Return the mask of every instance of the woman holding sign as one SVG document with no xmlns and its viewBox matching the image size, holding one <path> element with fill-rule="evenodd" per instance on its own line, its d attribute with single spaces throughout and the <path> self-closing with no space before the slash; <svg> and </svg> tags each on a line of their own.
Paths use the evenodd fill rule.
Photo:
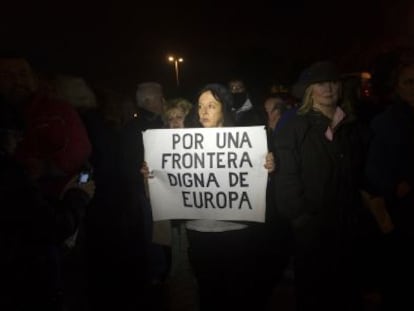
<svg viewBox="0 0 414 311">
<path fill-rule="evenodd" d="M 240 222 L 200 219 L 188 221 L 186 226 L 188 230 L 190 260 L 199 288 L 200 310 L 263 310 L 271 293 L 271 288 L 267 288 L 265 278 L 266 273 L 259 259 L 263 250 L 264 225 Z M 232 104 L 232 97 L 230 93 L 224 86 L 217 84 L 209 84 L 200 91 L 198 98 L 198 121 L 201 127 L 209 128 L 216 127 L 228 127 L 233 125 L 231 112 Z M 273 155 L 269 152 L 266 158 L 265 168 L 271 173 L 274 169 Z"/>
<path fill-rule="evenodd" d="M 200 310 L 264 310 L 272 290 L 271 275 L 263 261 L 266 256 L 265 227 L 263 223 L 224 221 L 203 218 L 186 222 L 189 244 L 189 255 L 190 263 L 198 284 L 200 303 Z M 209 84 L 200 91 L 197 101 L 196 125 L 206 128 L 228 127 L 233 125 L 231 112 L 232 104 L 232 96 L 224 86 L 217 84 Z M 268 152 L 264 166 L 270 174 L 274 169 L 273 155 Z M 145 163 L 141 171 L 145 177 L 149 177 L 149 169 Z M 203 201 L 198 203 L 203 210 L 207 210 L 207 202 Z M 233 192 L 239 194 L 237 187 L 230 187 Z"/>
</svg>

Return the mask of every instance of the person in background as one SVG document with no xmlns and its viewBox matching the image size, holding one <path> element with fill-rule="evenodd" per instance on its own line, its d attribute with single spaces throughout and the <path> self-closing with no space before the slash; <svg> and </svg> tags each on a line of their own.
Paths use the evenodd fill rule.
<svg viewBox="0 0 414 311">
<path fill-rule="evenodd" d="M 282 214 L 290 220 L 294 237 L 294 261 L 295 289 L 297 310 L 357 310 L 360 304 L 359 286 L 357 276 L 359 270 L 355 264 L 358 254 L 357 243 L 361 237 L 360 232 L 366 229 L 368 211 L 363 207 L 360 192 L 362 186 L 366 144 L 360 133 L 360 129 L 355 118 L 341 107 L 340 91 L 341 87 L 338 68 L 330 61 L 315 62 L 303 71 L 293 89 L 297 98 L 303 98 L 302 104 L 297 113 L 274 137 L 274 149 L 277 165 L 277 169 L 274 175 L 275 181 L 276 205 Z"/>
<path fill-rule="evenodd" d="M 53 180 L 53 185 L 44 185 L 46 190 L 58 193 L 70 178 L 79 172 L 83 164 L 87 161 L 91 151 L 91 146 L 84 126 L 77 112 L 69 103 L 57 99 L 40 89 L 36 76 L 27 60 L 22 55 L 0 55 L 0 95 L 6 104 L 14 106 L 20 114 L 26 126 L 22 140 L 16 151 L 16 157 L 36 176 L 38 170 L 42 170 L 41 165 L 47 165 L 47 169 L 52 171 L 62 178 Z"/>
<path fill-rule="evenodd" d="M 133 126 L 135 121 L 133 109 L 135 104 L 113 90 L 95 87 L 94 91 L 96 98 L 97 107 L 88 114 L 86 125 L 93 149 L 90 159 L 93 168 L 96 185 L 96 192 L 86 215 L 86 229 L 84 249 L 87 256 L 88 296 L 89 310 L 112 309 L 135 310 L 146 307 L 146 275 L 148 270 L 147 257 L 147 246 L 144 229 L 145 225 L 138 181 L 131 176 L 131 172 L 136 166 L 137 159 L 129 157 L 129 153 L 137 147 L 139 131 Z"/>
<path fill-rule="evenodd" d="M 266 127 L 269 141 L 272 141 L 274 136 L 278 130 L 283 127 L 288 120 L 296 113 L 296 109 L 291 106 L 291 102 L 288 94 L 280 93 L 270 93 L 265 99 L 263 106 L 265 113 Z"/>
<path fill-rule="evenodd" d="M 162 116 L 165 100 L 162 86 L 156 82 L 143 82 L 138 85 L 136 93 L 136 99 L 138 108 L 137 111 L 137 117 L 139 120 L 143 129 L 161 128 L 163 125 L 161 116 Z"/>
<path fill-rule="evenodd" d="M 168 301 L 180 310 L 186 310 L 190 311 L 194 310 L 197 303 L 197 297 L 196 286 L 188 259 L 188 243 L 187 234 L 185 228 L 185 221 L 180 220 L 162 221 L 154 222 L 152 241 L 166 247 L 171 247 L 171 268 L 166 282 L 168 283 L 167 290 Z M 193 107 L 191 102 L 183 98 L 174 98 L 166 102 L 162 116 L 166 128 L 174 129 L 185 128 L 188 122 L 188 118 Z M 145 161 L 141 169 L 147 188 L 147 179 L 149 175 L 148 167 Z"/>
<path fill-rule="evenodd" d="M 125 138 L 130 141 L 131 150 L 125 155 L 125 160 L 129 163 L 136 162 L 136 170 L 132 171 L 129 170 L 124 173 L 131 175 L 128 177 L 139 183 L 139 188 L 141 192 L 141 195 L 145 196 L 144 186 L 140 172 L 140 168 L 144 160 L 144 155 L 143 142 L 141 132 L 142 132 L 148 129 L 157 129 L 165 127 L 162 118 L 165 101 L 162 85 L 156 82 L 141 82 L 137 87 L 134 118 L 129 122 L 126 125 L 129 130 L 130 136 Z"/>
<path fill-rule="evenodd" d="M 342 76 L 342 96 L 344 99 L 343 105 L 350 109 L 360 122 L 368 127 L 374 117 L 383 111 L 385 107 L 384 102 L 379 99 L 373 91 L 370 73 L 366 72 L 350 74 Z"/>
<path fill-rule="evenodd" d="M 25 126 L 20 114 L 12 105 L 0 103 L 0 190 L 1 212 L 0 223 L 1 275 L 2 291 L 0 295 L 0 310 L 24 310 L 32 308 L 43 310 L 61 310 L 63 306 L 62 293 L 66 294 L 66 284 L 61 283 L 61 253 L 67 246 L 68 239 L 72 240 L 80 224 L 81 217 L 94 194 L 95 186 L 93 180 L 83 183 L 78 183 L 80 176 L 76 175 L 66 183 L 58 197 L 50 197 L 42 191 L 38 183 L 44 178 L 47 171 L 40 172 L 37 176 L 30 175 L 25 168 L 14 156 L 22 140 Z"/>
<path fill-rule="evenodd" d="M 131 146 L 135 146 L 126 156 L 132 161 L 136 161 L 137 168 L 135 172 L 131 172 L 131 178 L 137 180 L 140 184 L 140 188 L 142 191 L 142 195 L 145 195 L 142 179 L 139 173 L 140 167 L 144 160 L 144 155 L 143 142 L 141 132 L 142 132 L 148 129 L 158 129 L 164 127 L 162 116 L 165 100 L 162 86 L 156 82 L 143 82 L 138 85 L 136 93 L 136 114 L 134 120 L 126 126 L 132 127 L 130 133 L 134 135 L 130 137 L 131 142 Z"/>
<path fill-rule="evenodd" d="M 274 172 L 269 175 L 269 179 L 267 195 L 266 221 L 265 226 L 267 231 L 266 235 L 267 239 L 269 262 L 269 274 L 273 273 L 273 286 L 277 286 L 279 282 L 283 280 L 283 277 L 287 277 L 285 280 L 291 282 L 292 268 L 292 230 L 290 222 L 281 214 L 276 205 L 276 200 L 275 193 L 277 190 L 274 186 L 275 179 Z M 291 97 L 287 93 L 274 91 L 265 98 L 263 105 L 265 124 L 267 132 L 268 147 L 274 154 L 273 145 L 273 141 L 276 134 L 282 128 L 295 116 L 297 109 L 291 107 Z"/>
<path fill-rule="evenodd" d="M 167 128 L 184 128 L 186 123 L 186 119 L 190 112 L 192 108 L 192 103 L 187 100 L 183 98 L 174 98 L 176 99 L 168 100 L 164 108 L 163 119 L 164 123 Z"/>
<path fill-rule="evenodd" d="M 97 106 L 97 101 L 95 93 L 87 83 L 84 78 L 77 76 L 59 74 L 61 75 L 57 75 L 53 81 L 54 90 L 58 98 L 64 100 L 68 102 L 79 111 L 81 115 L 83 111 L 96 108 Z"/>
<path fill-rule="evenodd" d="M 379 287 L 383 302 L 383 310 L 410 310 L 414 308 L 414 304 L 411 295 L 411 287 L 406 285 L 414 279 L 414 258 L 411 250 L 414 240 L 414 162 L 414 51 L 409 50 L 401 53 L 389 79 L 389 84 L 392 88 L 391 102 L 383 112 L 379 114 L 372 120 L 371 125 L 373 136 L 370 146 L 366 169 L 366 176 L 370 187 L 365 196 L 378 222 L 378 227 L 382 235 L 379 241 L 379 246 L 373 263 L 381 272 L 379 276 Z"/>
<path fill-rule="evenodd" d="M 162 117 L 165 101 L 162 85 L 156 82 L 149 81 L 138 84 L 136 92 L 136 111 L 134 119 L 129 122 L 125 125 L 125 134 L 123 141 L 127 147 L 126 151 L 122 155 L 124 166 L 122 170 L 128 181 L 131 193 L 133 193 L 137 200 L 136 204 L 140 206 L 143 214 L 147 260 L 146 265 L 147 300 L 151 303 L 153 308 L 163 308 L 155 304 L 162 304 L 163 290 L 163 284 L 169 272 L 171 263 L 171 255 L 170 248 L 159 244 L 152 241 L 153 225 L 151 210 L 148 199 L 146 195 L 145 183 L 140 172 L 144 158 L 144 150 L 142 132 L 149 129 L 159 129 L 164 127 Z"/>
<path fill-rule="evenodd" d="M 164 126 L 171 129 L 184 128 L 185 121 L 187 116 L 190 112 L 192 105 L 189 101 L 183 98 L 178 98 L 167 101 L 165 104 L 162 115 Z M 164 280 L 170 272 L 173 259 L 174 260 L 171 247 L 173 243 L 171 234 L 172 226 L 171 221 L 159 221 L 153 223 L 152 234 L 152 242 L 158 245 L 161 245 L 165 251 L 166 266 L 166 270 L 160 272 L 163 276 L 159 277 Z M 145 176 L 149 175 L 147 173 L 148 168 L 145 160 L 141 169 L 141 173 Z M 174 232 L 178 234 L 182 231 L 180 228 L 180 222 L 175 222 L 175 228 Z M 146 197 L 149 198 L 148 185 L 144 179 L 145 185 Z"/>
<path fill-rule="evenodd" d="M 236 126 L 246 126 L 261 125 L 262 121 L 256 107 L 255 107 L 250 98 L 243 80 L 239 78 L 232 78 L 228 83 L 228 87 L 232 95 L 233 99 L 233 105 L 231 109 L 235 123 L 233 124 Z"/>
<path fill-rule="evenodd" d="M 56 230 L 62 230 L 56 235 L 66 235 L 75 223 L 79 224 L 78 220 L 79 214 L 59 214 L 66 209 L 61 207 L 62 201 L 62 195 L 70 192 L 66 191 L 68 184 L 74 183 L 83 165 L 87 162 L 91 152 L 91 145 L 86 130 L 80 117 L 75 109 L 68 102 L 57 99 L 51 92 L 49 88 L 43 89 L 36 74 L 28 60 L 25 56 L 13 53 L 1 53 L 0 58 L 0 97 L 3 105 L 14 110 L 22 121 L 24 128 L 20 141 L 13 155 L 16 160 L 36 183 L 42 197 L 52 208 L 57 218 Z M 48 244 L 49 258 L 55 257 L 47 266 L 51 269 L 46 274 L 55 280 L 56 284 L 61 283 L 61 258 L 64 252 L 61 243 Z M 74 210 L 77 212 L 84 212 L 83 208 Z M 66 215 L 73 220 L 72 225 Z"/>
</svg>

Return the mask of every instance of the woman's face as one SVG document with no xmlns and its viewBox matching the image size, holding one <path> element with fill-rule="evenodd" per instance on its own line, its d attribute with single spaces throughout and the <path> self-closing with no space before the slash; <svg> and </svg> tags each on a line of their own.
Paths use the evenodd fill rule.
<svg viewBox="0 0 414 311">
<path fill-rule="evenodd" d="M 339 99 L 339 95 L 340 83 L 337 81 L 329 81 L 325 82 L 316 83 L 312 85 L 312 90 L 313 108 L 319 108 L 317 107 L 323 108 L 336 107 L 337 103 Z"/>
<path fill-rule="evenodd" d="M 209 128 L 210 127 L 219 127 L 223 126 L 224 116 L 222 109 L 222 104 L 215 99 L 211 91 L 206 91 L 199 96 L 198 103 L 198 110 L 199 120 L 203 127 Z"/>
<path fill-rule="evenodd" d="M 401 99 L 407 102 L 412 106 L 414 106 L 414 65 L 402 69 L 402 70 L 399 75 L 397 83 L 396 90 L 397 94 L 401 97 Z"/>
<path fill-rule="evenodd" d="M 167 113 L 167 120 L 169 128 L 184 128 L 185 114 L 180 108 L 171 108 Z"/>
</svg>

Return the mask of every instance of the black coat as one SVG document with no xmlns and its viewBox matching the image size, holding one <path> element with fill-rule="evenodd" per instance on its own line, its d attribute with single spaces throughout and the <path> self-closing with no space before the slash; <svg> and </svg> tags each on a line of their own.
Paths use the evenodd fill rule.
<svg viewBox="0 0 414 311">
<path fill-rule="evenodd" d="M 297 115 L 283 128 L 276 135 L 274 141 L 274 150 L 276 161 L 275 187 L 277 206 L 280 212 L 292 220 L 295 226 L 300 226 L 308 221 L 314 221 L 319 224 L 321 230 L 336 230 L 347 227 L 356 221 L 356 217 L 361 210 L 359 190 L 361 186 L 365 154 L 365 143 L 360 126 L 350 117 L 345 118 L 336 130 L 333 140 L 329 141 L 325 136 L 325 132 L 330 122 L 328 118 L 319 113 L 313 111 L 305 115 Z"/>
<path fill-rule="evenodd" d="M 397 98 L 385 111 L 374 118 L 371 125 L 373 133 L 373 138 L 370 145 L 367 164 L 365 173 L 366 173 L 368 189 L 371 193 L 384 197 L 387 204 L 387 208 L 396 227 L 414 236 L 414 232 L 412 220 L 414 216 L 414 212 L 412 208 L 414 200 L 414 110 L 410 105 Z M 397 192 L 398 185 L 403 182 L 407 183 L 411 187 L 411 191 L 402 197 L 398 197 Z"/>
</svg>

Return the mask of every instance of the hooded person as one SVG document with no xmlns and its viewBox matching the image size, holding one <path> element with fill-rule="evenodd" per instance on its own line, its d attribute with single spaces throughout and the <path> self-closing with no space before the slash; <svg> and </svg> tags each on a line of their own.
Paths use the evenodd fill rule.
<svg viewBox="0 0 414 311">
<path fill-rule="evenodd" d="M 252 102 L 247 91 L 245 84 L 242 80 L 238 78 L 234 78 L 229 81 L 228 86 L 232 96 L 233 100 L 231 109 L 234 116 L 236 126 L 247 126 L 258 125 L 262 124 L 261 119 Z"/>
</svg>

